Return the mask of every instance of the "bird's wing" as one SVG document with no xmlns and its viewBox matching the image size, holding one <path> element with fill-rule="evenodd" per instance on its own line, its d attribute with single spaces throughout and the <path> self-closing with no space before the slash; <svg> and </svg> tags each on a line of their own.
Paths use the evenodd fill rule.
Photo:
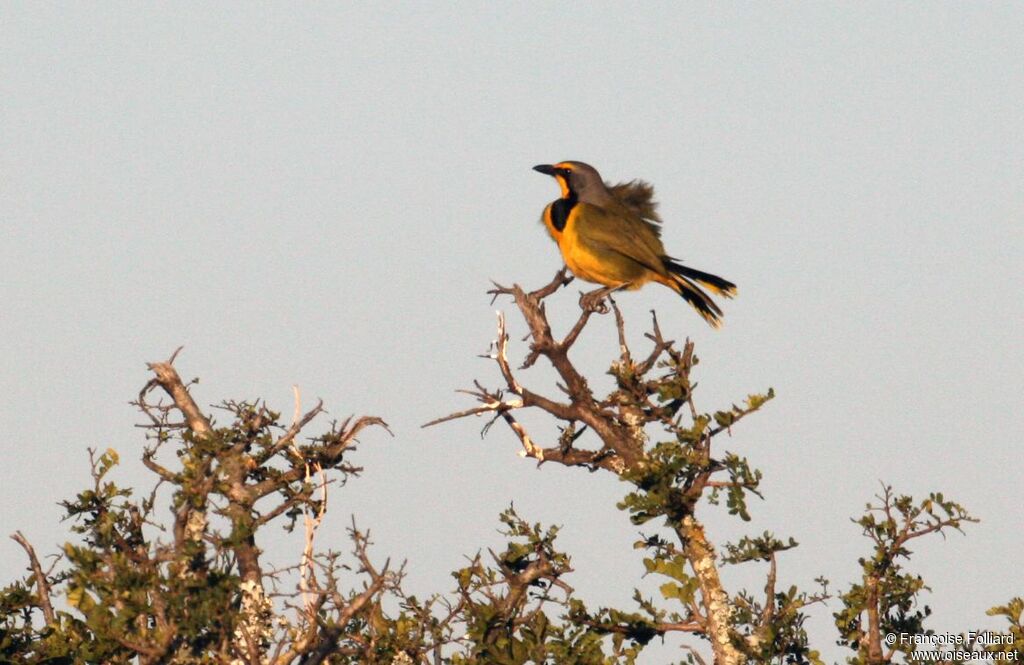
<svg viewBox="0 0 1024 665">
<path fill-rule="evenodd" d="M 577 217 L 576 233 L 584 243 L 613 251 L 641 264 L 659 274 L 665 274 L 666 270 L 662 259 L 664 248 L 657 234 L 652 229 L 652 224 L 635 216 L 585 203 L 579 203 L 584 207 Z"/>
<path fill-rule="evenodd" d="M 617 201 L 631 213 L 638 217 L 659 225 L 662 221 L 657 211 L 658 204 L 653 198 L 654 193 L 653 186 L 642 180 L 635 180 L 606 186 L 609 192 Z M 660 227 L 654 226 L 655 233 L 660 233 Z"/>
</svg>

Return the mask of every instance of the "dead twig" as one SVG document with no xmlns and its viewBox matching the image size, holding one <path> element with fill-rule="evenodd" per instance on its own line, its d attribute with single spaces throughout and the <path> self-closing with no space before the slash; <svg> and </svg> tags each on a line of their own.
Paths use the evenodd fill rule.
<svg viewBox="0 0 1024 665">
<path fill-rule="evenodd" d="M 56 622 L 56 617 L 50 599 L 51 592 L 47 577 L 42 568 L 33 547 L 19 530 L 9 536 L 24 549 L 28 557 L 36 586 L 36 595 L 47 626 Z"/>
</svg>

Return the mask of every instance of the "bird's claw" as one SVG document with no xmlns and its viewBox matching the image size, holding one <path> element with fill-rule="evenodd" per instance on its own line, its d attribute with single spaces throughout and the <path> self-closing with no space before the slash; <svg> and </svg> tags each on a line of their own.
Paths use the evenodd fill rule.
<svg viewBox="0 0 1024 665">
<path fill-rule="evenodd" d="M 601 314 L 605 314 L 610 311 L 606 299 L 614 289 L 605 287 L 589 292 L 581 293 L 579 303 L 582 310 Z"/>
</svg>

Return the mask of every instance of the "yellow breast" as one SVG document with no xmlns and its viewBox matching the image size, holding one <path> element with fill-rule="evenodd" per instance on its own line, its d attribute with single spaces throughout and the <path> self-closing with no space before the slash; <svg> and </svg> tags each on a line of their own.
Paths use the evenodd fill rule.
<svg viewBox="0 0 1024 665">
<path fill-rule="evenodd" d="M 585 243 L 580 241 L 577 222 L 582 206 L 576 206 L 570 211 L 563 231 L 558 231 L 551 222 L 550 207 L 545 210 L 544 221 L 550 234 L 558 245 L 565 264 L 575 276 L 583 280 L 607 286 L 619 286 L 625 282 L 608 273 L 615 272 L 614 266 L 609 265 L 608 259 L 597 254 Z"/>
</svg>

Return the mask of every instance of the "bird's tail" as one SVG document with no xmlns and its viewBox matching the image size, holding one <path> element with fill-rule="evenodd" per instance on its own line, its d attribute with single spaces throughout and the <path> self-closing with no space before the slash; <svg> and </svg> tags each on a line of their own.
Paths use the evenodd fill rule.
<svg viewBox="0 0 1024 665">
<path fill-rule="evenodd" d="M 665 283 L 679 294 L 685 300 L 714 328 L 719 328 L 722 324 L 721 318 L 723 314 L 721 310 L 706 292 L 700 288 L 699 284 L 717 295 L 732 298 L 736 293 L 736 286 L 730 282 L 714 275 L 686 267 L 670 259 L 665 259 L 665 266 L 669 273 L 669 278 Z"/>
<path fill-rule="evenodd" d="M 697 283 L 706 288 L 716 295 L 728 298 L 734 297 L 737 293 L 736 285 L 718 276 L 687 267 L 670 258 L 665 258 L 665 266 L 672 274 L 684 277 Z"/>
</svg>

